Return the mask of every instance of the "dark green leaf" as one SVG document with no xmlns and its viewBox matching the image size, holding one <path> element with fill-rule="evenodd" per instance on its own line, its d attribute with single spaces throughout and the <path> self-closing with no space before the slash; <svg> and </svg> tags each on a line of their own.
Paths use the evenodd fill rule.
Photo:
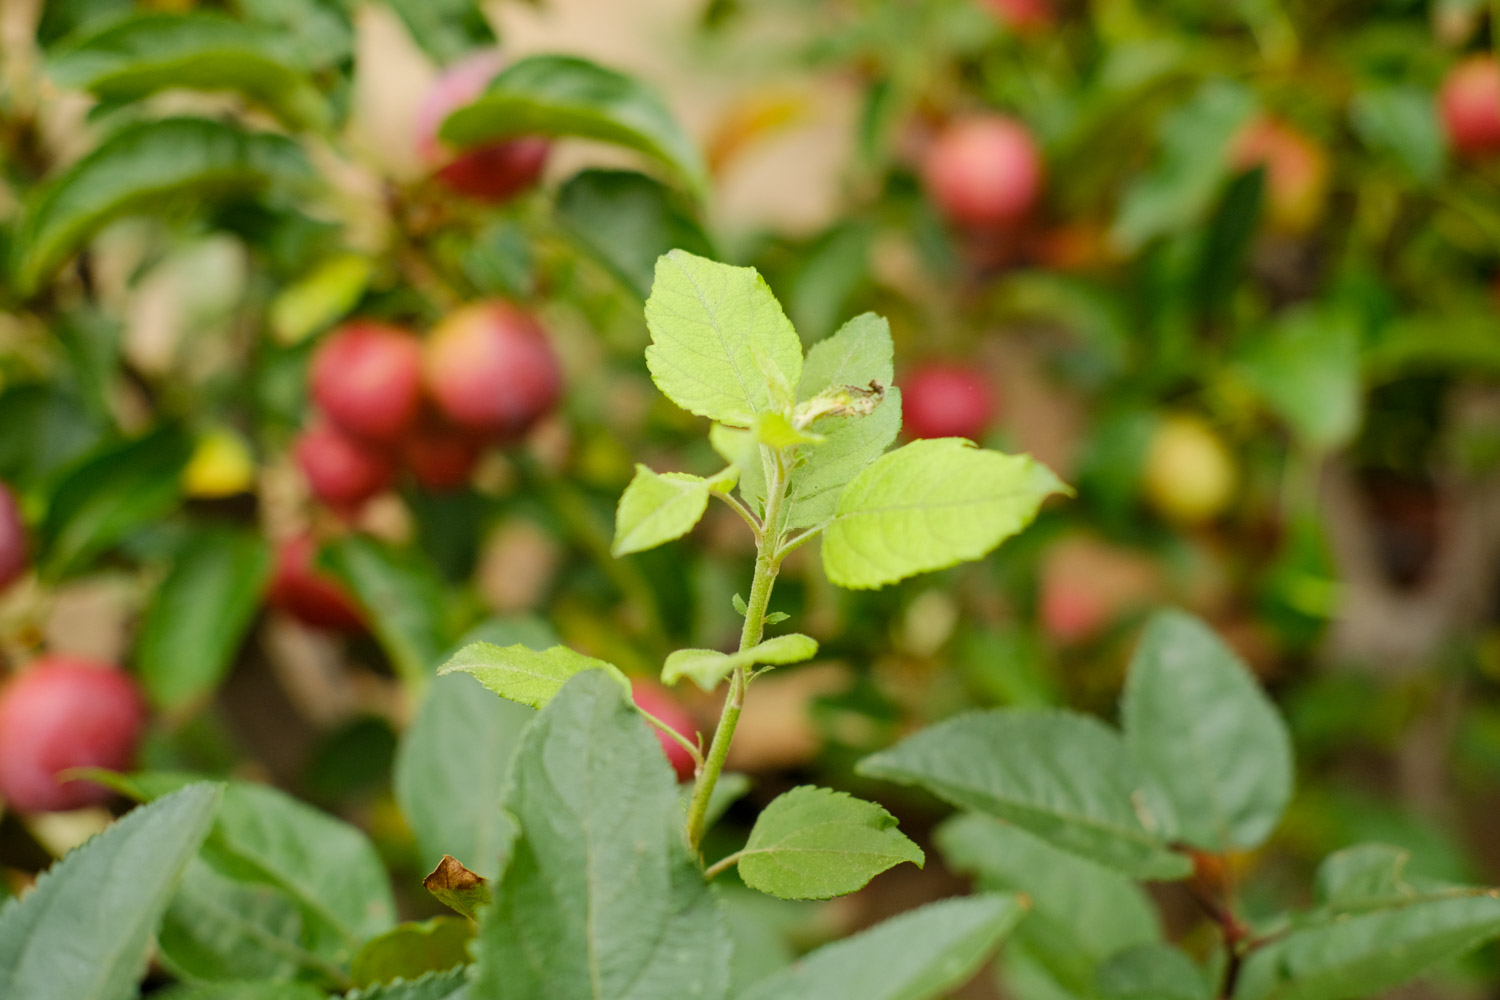
<svg viewBox="0 0 1500 1000">
<path fill-rule="evenodd" d="M 1122 716 L 1127 745 L 1144 772 L 1161 790 L 1176 815 L 1176 838 L 1216 852 L 1256 847 L 1272 832 L 1290 797 L 1293 777 L 1290 739 L 1281 718 L 1246 667 L 1206 625 L 1183 612 L 1169 611 L 1156 615 L 1145 630 L 1130 667 L 1122 703 Z"/>
<path fill-rule="evenodd" d="M 605 266 L 644 301 L 650 294 L 656 259 L 676 247 L 701 256 L 715 256 L 714 246 L 680 196 L 658 181 L 633 171 L 590 169 L 577 174 L 562 186 L 556 202 L 556 210 L 562 226 L 579 246 Z"/>
<path fill-rule="evenodd" d="M 1022 918 L 1026 908 L 1015 896 L 981 895 L 935 903 L 913 910 L 854 936 L 816 950 L 786 970 L 760 980 L 737 1000 L 826 1000 L 833 997 L 857 997 L 861 1000 L 929 1000 L 966 981 Z"/>
<path fill-rule="evenodd" d="M 425 922 L 406 922 L 367 942 L 355 957 L 351 966 L 351 976 L 356 986 L 370 986 L 398 979 L 415 980 L 430 972 L 440 972 L 466 963 L 468 944 L 474 933 L 474 922 L 461 917 L 439 917 Z"/>
<path fill-rule="evenodd" d="M 1214 992 L 1201 969 L 1181 950 L 1165 944 L 1146 944 L 1131 948 L 1112 957 L 1099 968 L 1096 987 L 1102 1000 L 1213 1000 Z"/>
<path fill-rule="evenodd" d="M 464 149 L 501 139 L 530 134 L 580 137 L 608 142 L 643 152 L 675 171 L 698 197 L 706 196 L 708 181 L 701 154 L 654 91 L 632 77 L 576 57 L 538 54 L 516 62 L 494 79 L 483 96 L 447 117 L 440 132 L 442 139 Z"/>
<path fill-rule="evenodd" d="M 587 670 L 573 677 L 527 729 L 514 762 L 505 806 L 522 828 L 495 892 L 495 904 L 483 914 L 475 953 L 478 966 L 472 992 L 494 1000 L 541 1000 L 565 996 L 572 1000 L 722 1000 L 727 991 L 730 944 L 721 912 L 683 838 L 677 790 L 672 771 L 627 695 L 604 671 Z"/>
<path fill-rule="evenodd" d="M 1439 116 L 1434 113 L 1434 94 L 1424 89 L 1413 85 L 1398 84 L 1368 88 L 1354 95 L 1349 106 L 1350 121 L 1362 141 L 1373 150 L 1390 156 L 1413 179 L 1422 184 L 1432 184 L 1441 177 L 1445 163 L 1447 144 Z"/>
<path fill-rule="evenodd" d="M 327 995 L 322 989 L 303 983 L 263 982 L 231 982 L 177 986 L 151 995 L 152 1000 L 327 1000 Z"/>
<path fill-rule="evenodd" d="M 1135 766 L 1119 734 L 1091 717 L 1065 711 L 1010 709 L 968 713 L 926 728 L 894 747 L 862 760 L 857 769 L 860 774 L 923 787 L 951 803 L 1005 819 L 1058 847 L 1138 878 L 1175 878 L 1185 876 L 1191 867 L 1187 859 L 1170 851 L 1160 819 L 1149 814 L 1144 805 L 1145 778 Z"/>
<path fill-rule="evenodd" d="M 400 17 L 416 42 L 432 59 L 441 64 L 452 62 L 474 49 L 496 44 L 496 36 L 485 17 L 482 5 L 469 0 L 385 0 Z"/>
<path fill-rule="evenodd" d="M 1404 880 L 1404 872 L 1411 853 L 1401 848 L 1384 844 L 1361 844 L 1332 853 L 1323 862 L 1317 871 L 1316 885 L 1319 901 L 1327 908 L 1340 912 L 1374 908 L 1402 902 L 1416 895 L 1418 891 Z"/>
<path fill-rule="evenodd" d="M 105 101 L 132 102 L 164 88 L 237 91 L 266 106 L 291 125 L 317 125 L 326 113 L 322 100 L 301 69 L 286 36 L 268 28 L 201 11 L 185 14 L 150 12 L 116 22 L 58 48 L 49 61 L 49 74 L 62 86 L 84 89 Z"/>
<path fill-rule="evenodd" d="M 303 968 L 316 968 L 323 961 L 300 946 L 303 923 L 297 906 L 287 895 L 270 886 L 243 882 L 221 875 L 199 858 L 195 858 L 187 869 L 182 882 L 165 915 L 157 938 L 162 964 L 180 978 L 191 980 L 231 981 L 236 980 L 289 980 Z"/>
<path fill-rule="evenodd" d="M 354 30 L 350 15 L 352 7 L 344 0 L 236 0 L 236 4 L 250 19 L 272 28 L 285 37 L 294 48 L 301 63 L 313 69 L 320 70 L 342 65 L 350 60 L 353 52 Z"/>
<path fill-rule="evenodd" d="M 365 608 L 374 633 L 399 675 L 410 686 L 421 688 L 440 663 L 442 655 L 452 639 L 445 613 L 447 594 L 437 573 L 419 552 L 399 550 L 364 536 L 348 535 L 325 551 L 331 568 Z"/>
<path fill-rule="evenodd" d="M 759 815 L 738 863 L 738 872 L 749 887 L 783 899 L 826 899 L 854 892 L 869 882 L 874 876 L 904 861 L 923 866 L 924 852 L 896 828 L 897 819 L 879 805 L 830 789 L 802 785 L 778 796 Z"/>
<path fill-rule="evenodd" d="M 404 980 L 353 991 L 346 996 L 345 1000 L 464 1000 L 469 994 L 466 969 L 461 968 L 442 972 L 435 972 L 410 981 Z"/>
<path fill-rule="evenodd" d="M 22 429 L 21 433 L 0 434 L 0 478 L 23 490 L 41 487 L 46 481 L 94 448 L 109 429 L 107 422 L 92 412 L 89 405 L 72 392 L 53 385 L 27 383 L 12 386 L 0 395 L 0 427 Z"/>
<path fill-rule="evenodd" d="M 179 548 L 170 572 L 154 592 L 141 627 L 141 636 L 136 649 L 137 667 L 148 696 L 157 707 L 173 709 L 210 693 L 227 672 L 259 605 L 272 566 L 269 547 L 258 532 L 225 528 L 198 531 Z"/>
<path fill-rule="evenodd" d="M 1325 307 L 1295 309 L 1283 314 L 1269 330 L 1259 331 L 1253 341 L 1240 353 L 1239 365 L 1249 384 L 1307 445 L 1322 452 L 1347 443 L 1359 429 L 1362 398 L 1360 336 L 1355 315 Z"/>
<path fill-rule="evenodd" d="M 139 808 L 69 854 L 40 879 L 35 889 L 22 899 L 6 901 L 0 909 L 0 996 L 25 1000 L 55 997 L 70 1000 L 123 1000 L 135 996 L 153 934 L 179 879 L 207 834 L 222 792 L 217 785 L 197 784 Z"/>
<path fill-rule="evenodd" d="M 149 211 L 171 204 L 198 206 L 207 198 L 308 183 L 312 172 L 298 145 L 281 135 L 249 132 L 220 121 L 185 117 L 139 122 L 122 128 L 53 179 L 28 203 L 12 249 L 12 273 L 20 293 L 30 294 L 81 245 L 106 224 L 122 216 Z"/>
<path fill-rule="evenodd" d="M 166 514 L 180 499 L 180 474 L 191 454 L 192 442 L 180 428 L 168 426 L 99 453 L 77 466 L 58 483 L 38 533 L 44 572 L 55 579 L 80 568 L 86 561 L 120 541 L 129 532 Z"/>
</svg>

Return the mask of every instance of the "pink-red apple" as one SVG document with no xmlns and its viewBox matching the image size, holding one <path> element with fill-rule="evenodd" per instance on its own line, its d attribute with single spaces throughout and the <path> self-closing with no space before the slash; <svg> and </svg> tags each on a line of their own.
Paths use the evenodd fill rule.
<svg viewBox="0 0 1500 1000">
<path fill-rule="evenodd" d="M 446 417 L 458 425 L 500 441 L 515 440 L 554 407 L 561 390 L 561 369 L 544 330 L 531 316 L 508 302 L 490 301 L 464 307 L 447 316 L 434 330 L 425 344 L 425 371 L 429 392 Z"/>
<path fill-rule="evenodd" d="M 333 508 L 346 512 L 354 509 L 389 486 L 394 478 L 394 465 L 388 456 L 345 434 L 330 424 L 318 424 L 300 435 L 293 447 L 295 457 L 314 495 Z"/>
<path fill-rule="evenodd" d="M 0 590 L 4 590 L 26 572 L 29 564 L 29 548 L 26 528 L 16 496 L 5 483 L 0 482 Z"/>
<path fill-rule="evenodd" d="M 977 440 L 983 436 L 995 415 L 997 407 L 994 393 L 983 373 L 971 367 L 953 363 L 932 363 L 914 370 L 901 381 L 903 427 L 910 436 L 919 438 L 961 437 Z"/>
<path fill-rule="evenodd" d="M 112 794 L 107 788 L 90 782 L 58 780 L 60 771 L 91 767 L 121 771 L 130 769 L 147 717 L 146 703 L 131 676 L 113 666 L 80 658 L 60 655 L 41 658 L 0 688 L 0 794 L 12 808 L 24 811 L 60 811 L 102 802 Z"/>
<path fill-rule="evenodd" d="M 422 404 L 421 343 L 415 336 L 399 328 L 361 320 L 339 328 L 320 344 L 311 362 L 310 385 L 312 399 L 333 424 L 346 433 L 371 443 L 388 443 L 397 440 L 414 425 Z"/>
<path fill-rule="evenodd" d="M 416 138 L 423 161 L 435 170 L 435 176 L 453 191 L 481 200 L 495 202 L 511 197 L 535 183 L 544 166 L 551 145 L 542 137 L 526 136 L 457 152 L 447 148 L 438 137 L 439 128 L 449 114 L 479 97 L 504 64 L 500 55 L 491 49 L 466 57 L 442 73 L 426 96 L 416 115 Z"/>
<path fill-rule="evenodd" d="M 317 569 L 314 563 L 318 546 L 316 541 L 310 534 L 298 534 L 283 540 L 278 546 L 274 574 L 267 593 L 267 603 L 314 628 L 345 631 L 362 631 L 365 626 L 364 617 L 353 600 L 337 581 Z"/>
<path fill-rule="evenodd" d="M 677 701 L 664 689 L 652 682 L 636 678 L 632 683 L 633 698 L 639 708 L 667 725 L 691 742 L 695 742 L 697 727 L 695 721 Z M 695 763 L 692 756 L 684 747 L 653 724 L 652 729 L 680 781 L 692 778 L 695 772 Z"/>
<path fill-rule="evenodd" d="M 1278 119 L 1262 116 L 1249 123 L 1235 138 L 1231 151 L 1231 162 L 1239 169 L 1246 170 L 1261 165 L 1265 172 L 1264 190 L 1268 218 L 1275 229 L 1290 233 L 1303 233 L 1311 229 L 1321 216 L 1325 204 L 1329 177 L 1329 160 L 1324 148 L 1303 132 Z"/>
<path fill-rule="evenodd" d="M 927 192 L 944 215 L 956 224 L 971 227 L 1001 226 L 1014 223 L 1026 216 L 1037 202 L 1043 186 L 1043 166 L 1040 151 L 1027 126 L 1011 118 L 992 113 L 960 119 L 947 126 L 935 139 L 926 154 L 921 168 Z"/>
<path fill-rule="evenodd" d="M 1051 0 L 984 0 L 985 5 L 1002 25 L 1017 34 L 1030 34 L 1038 32 L 1051 26 L 1056 18 Z"/>
<path fill-rule="evenodd" d="M 1449 72 L 1442 85 L 1439 98 L 1439 111 L 1451 145 L 1460 156 L 1477 157 L 1500 154 L 1500 65 L 1492 55 L 1471 57 L 1455 65 Z"/>
</svg>

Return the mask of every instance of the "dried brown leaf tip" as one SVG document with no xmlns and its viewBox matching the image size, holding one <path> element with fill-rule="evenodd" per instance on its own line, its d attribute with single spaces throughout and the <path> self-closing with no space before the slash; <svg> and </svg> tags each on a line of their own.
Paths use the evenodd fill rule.
<svg viewBox="0 0 1500 1000">
<path fill-rule="evenodd" d="M 472 919 L 477 919 L 478 911 L 490 902 L 491 896 L 486 879 L 467 868 L 451 855 L 444 855 L 435 870 L 424 879 L 423 886 L 438 900 L 455 911 Z"/>
</svg>

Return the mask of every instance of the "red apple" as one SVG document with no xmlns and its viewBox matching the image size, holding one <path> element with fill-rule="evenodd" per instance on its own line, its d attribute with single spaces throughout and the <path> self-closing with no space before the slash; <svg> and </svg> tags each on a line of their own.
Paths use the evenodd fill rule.
<svg viewBox="0 0 1500 1000">
<path fill-rule="evenodd" d="M 1476 157 L 1500 153 L 1500 64 L 1491 56 L 1474 56 L 1459 63 L 1450 70 L 1442 86 L 1439 98 L 1439 111 L 1452 147 L 1461 156 Z"/>
<path fill-rule="evenodd" d="M 15 495 L 5 483 L 0 482 L 0 591 L 2 591 L 24 574 L 29 564 L 29 550 L 26 528 Z"/>
<path fill-rule="evenodd" d="M 1307 232 L 1318 220 L 1324 207 L 1329 174 L 1328 156 L 1322 147 L 1306 134 L 1279 120 L 1263 116 L 1252 121 L 1236 136 L 1231 149 L 1231 162 L 1241 170 L 1263 165 L 1265 172 L 1265 197 L 1270 221 L 1274 228 L 1291 233 Z"/>
<path fill-rule="evenodd" d="M 500 201 L 513 196 L 535 183 L 541 173 L 550 148 L 549 143 L 541 137 L 529 136 L 508 140 L 455 153 L 442 144 L 438 132 L 445 118 L 455 110 L 474 101 L 487 87 L 490 81 L 502 68 L 503 62 L 498 52 L 486 50 L 465 58 L 441 74 L 419 107 L 416 119 L 416 139 L 423 162 L 436 169 L 435 176 L 453 191 L 486 201 Z"/>
<path fill-rule="evenodd" d="M 146 703 L 130 675 L 109 665 L 75 657 L 49 656 L 41 659 L 0 688 L 0 794 L 12 807 L 24 811 L 55 811 L 73 809 L 107 800 L 112 792 L 103 786 L 83 781 L 58 781 L 58 773 L 71 768 L 96 767 L 119 771 L 130 769 L 147 717 Z"/>
<path fill-rule="evenodd" d="M 426 340 L 425 371 L 429 391 L 446 417 L 458 425 L 503 441 L 517 438 L 554 407 L 561 390 L 561 370 L 544 330 L 533 318 L 510 303 L 494 301 L 466 306 L 445 318 Z"/>
<path fill-rule="evenodd" d="M 635 679 L 632 683 L 633 698 L 638 707 L 666 724 L 692 742 L 696 740 L 697 727 L 695 721 L 667 691 L 650 681 Z M 691 754 L 680 744 L 653 724 L 652 729 L 680 781 L 691 779 L 695 772 L 695 763 Z"/>
<path fill-rule="evenodd" d="M 320 344 L 311 362 L 310 389 L 313 400 L 334 425 L 348 434 L 370 442 L 383 443 L 395 441 L 414 425 L 422 403 L 421 344 L 415 336 L 399 328 L 362 320 L 342 326 Z"/>
<path fill-rule="evenodd" d="M 1056 16 L 1050 0 L 984 0 L 985 4 L 994 15 L 1006 28 L 1018 34 L 1028 34 L 1038 32 L 1051 26 Z"/>
<path fill-rule="evenodd" d="M 365 445 L 327 424 L 320 424 L 302 433 L 294 445 L 294 455 L 314 495 L 330 506 L 344 510 L 355 508 L 388 487 L 394 478 L 394 466 L 386 455 Z"/>
<path fill-rule="evenodd" d="M 306 533 L 285 538 L 278 546 L 275 571 L 267 593 L 267 603 L 312 627 L 343 631 L 362 631 L 365 626 L 364 617 L 355 602 L 334 579 L 318 571 L 314 564 L 318 546 L 316 540 Z"/>
<path fill-rule="evenodd" d="M 1038 612 L 1040 623 L 1047 635 L 1062 643 L 1078 642 L 1099 632 L 1110 620 L 1113 610 L 1097 592 L 1083 587 L 1070 586 L 1065 582 L 1044 578 Z"/>
<path fill-rule="evenodd" d="M 1016 222 L 1026 215 L 1037 202 L 1043 185 L 1043 168 L 1040 152 L 1029 130 L 1019 121 L 1000 115 L 989 114 L 971 117 L 952 123 L 939 135 L 928 150 L 923 163 L 923 177 L 927 191 L 944 215 L 955 223 L 966 226 L 998 226 Z"/>
<path fill-rule="evenodd" d="M 468 483 L 481 453 L 481 447 L 472 432 L 456 427 L 439 417 L 429 416 L 422 419 L 414 430 L 403 440 L 401 454 L 403 463 L 422 487 L 435 492 L 456 490 Z"/>
<path fill-rule="evenodd" d="M 933 363 L 916 369 L 900 382 L 902 391 L 903 427 L 910 436 L 920 438 L 962 437 L 977 440 L 983 436 L 996 412 L 996 398 L 983 374 L 971 367 L 953 363 Z"/>
</svg>

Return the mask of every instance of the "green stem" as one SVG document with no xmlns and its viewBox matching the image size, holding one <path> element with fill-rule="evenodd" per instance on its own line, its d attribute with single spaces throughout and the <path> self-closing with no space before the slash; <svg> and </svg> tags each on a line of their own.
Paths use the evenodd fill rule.
<svg viewBox="0 0 1500 1000">
<path fill-rule="evenodd" d="M 739 647 L 743 651 L 757 645 L 762 639 L 769 600 L 780 565 L 779 545 L 781 512 L 786 484 L 781 458 L 778 453 L 772 462 L 773 470 L 762 529 L 757 535 L 757 557 Z M 741 665 L 731 676 L 729 689 L 714 736 L 703 764 L 699 771 L 688 811 L 687 837 L 690 847 L 696 852 L 702 839 L 709 802 L 728 755 L 749 683 L 749 669 Z"/>
</svg>

